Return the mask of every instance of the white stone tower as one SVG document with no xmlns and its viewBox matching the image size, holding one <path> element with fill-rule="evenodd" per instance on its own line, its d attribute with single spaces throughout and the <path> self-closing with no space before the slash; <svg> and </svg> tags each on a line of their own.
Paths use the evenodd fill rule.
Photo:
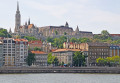
<svg viewBox="0 0 120 83">
<path fill-rule="evenodd" d="M 17 33 L 15 32 L 19 32 L 19 29 L 21 25 L 21 17 L 19 9 L 19 2 L 17 2 L 17 9 L 15 17 L 15 28 L 14 32 Z"/>
</svg>

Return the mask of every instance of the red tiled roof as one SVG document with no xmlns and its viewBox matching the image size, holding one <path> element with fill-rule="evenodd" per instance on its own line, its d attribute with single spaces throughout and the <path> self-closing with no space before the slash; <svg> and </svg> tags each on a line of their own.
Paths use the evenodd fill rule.
<svg viewBox="0 0 120 83">
<path fill-rule="evenodd" d="M 57 50 L 58 49 L 52 49 L 51 52 L 53 52 Z"/>
<path fill-rule="evenodd" d="M 42 51 L 31 51 L 32 53 L 37 54 L 48 54 Z"/>
<path fill-rule="evenodd" d="M 13 39 L 16 41 L 21 41 L 28 42 L 28 40 L 24 39 Z"/>
<path fill-rule="evenodd" d="M 110 36 L 120 36 L 120 34 L 110 34 Z"/>
<path fill-rule="evenodd" d="M 28 29 L 33 27 L 34 25 L 35 24 L 30 24 L 29 26 L 28 24 Z"/>
<path fill-rule="evenodd" d="M 27 42 L 30 44 L 42 44 L 42 41 L 38 40 L 34 40 L 34 41 Z"/>
</svg>

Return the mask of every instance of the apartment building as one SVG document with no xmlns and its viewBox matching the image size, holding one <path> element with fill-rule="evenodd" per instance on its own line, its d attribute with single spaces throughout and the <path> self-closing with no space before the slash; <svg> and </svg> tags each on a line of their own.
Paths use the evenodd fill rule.
<svg viewBox="0 0 120 83">
<path fill-rule="evenodd" d="M 28 55 L 28 41 L 25 39 L 18 39 L 8 38 L 4 38 L 3 41 L 3 65 L 6 66 L 22 66 L 26 64 L 25 58 L 26 59 Z"/>
<path fill-rule="evenodd" d="M 15 42 L 13 38 L 4 38 L 3 41 L 3 65 L 6 66 L 15 66 Z"/>
<path fill-rule="evenodd" d="M 3 44 L 4 43 L 0 42 L 0 67 L 3 66 Z"/>
<path fill-rule="evenodd" d="M 109 57 L 110 54 L 108 53 L 110 52 L 109 49 L 109 44 L 105 43 L 81 43 L 80 45 L 80 49 L 85 50 L 87 53 L 88 51 L 88 65 L 91 66 L 96 66 L 97 65 L 96 60 L 97 58 L 102 57 L 100 58 L 105 58 Z"/>
<path fill-rule="evenodd" d="M 74 52 L 78 51 L 82 51 L 79 49 L 57 49 L 52 52 L 52 56 L 56 56 L 58 59 L 59 63 L 65 62 L 63 63 L 65 64 L 70 64 L 71 67 L 73 63 L 73 56 Z"/>
<path fill-rule="evenodd" d="M 120 47 L 116 45 L 110 45 L 110 57 L 116 56 L 120 56 Z"/>
<path fill-rule="evenodd" d="M 15 41 L 15 65 L 18 66 L 25 66 L 26 64 L 26 59 L 28 55 L 28 40 L 24 39 L 17 39 L 13 40 Z"/>
<path fill-rule="evenodd" d="M 48 54 L 42 51 L 32 51 L 30 52 L 35 54 L 35 57 L 36 61 L 34 63 L 35 66 L 43 66 L 43 67 L 47 66 L 47 58 Z"/>
</svg>

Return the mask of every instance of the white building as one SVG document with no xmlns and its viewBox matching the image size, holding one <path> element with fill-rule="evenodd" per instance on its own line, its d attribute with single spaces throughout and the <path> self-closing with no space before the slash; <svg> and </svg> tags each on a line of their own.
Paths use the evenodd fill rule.
<svg viewBox="0 0 120 83">
<path fill-rule="evenodd" d="M 4 38 L 3 41 L 3 65 L 6 66 L 14 66 L 15 64 L 15 42 L 13 38 Z"/>
<path fill-rule="evenodd" d="M 8 38 L 4 38 L 3 41 L 3 65 L 6 66 L 21 66 L 26 65 L 26 63 L 25 59 L 27 58 L 28 54 L 28 40 L 24 39 L 18 39 Z"/>
<path fill-rule="evenodd" d="M 15 60 L 15 65 L 18 66 L 25 66 L 26 64 L 26 59 L 28 55 L 28 40 L 24 39 L 16 39 L 14 40 L 15 42 L 15 57 L 16 55 Z"/>
</svg>

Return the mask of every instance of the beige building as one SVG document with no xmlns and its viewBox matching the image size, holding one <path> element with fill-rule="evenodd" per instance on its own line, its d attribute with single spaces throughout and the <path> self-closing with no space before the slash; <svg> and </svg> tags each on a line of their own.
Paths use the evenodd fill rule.
<svg viewBox="0 0 120 83">
<path fill-rule="evenodd" d="M 43 66 L 43 67 L 47 66 L 47 58 L 48 54 L 42 51 L 30 51 L 35 54 L 35 57 L 36 61 L 34 63 L 35 66 Z"/>
<path fill-rule="evenodd" d="M 73 56 L 74 52 L 78 51 L 82 51 L 79 49 L 58 49 L 52 52 L 52 56 L 56 56 L 58 59 L 59 63 L 65 62 L 63 63 L 65 64 L 70 64 L 72 67 L 73 63 Z"/>
<path fill-rule="evenodd" d="M 73 29 L 70 27 L 69 26 L 67 22 L 66 22 L 65 26 L 50 26 L 40 27 L 39 29 L 39 33 L 40 33 L 44 34 L 42 35 L 46 37 L 52 36 L 51 37 L 55 35 L 60 35 L 61 36 L 65 34 L 65 33 L 69 35 L 72 35 L 73 33 Z M 57 33 L 58 34 L 55 33 L 56 31 Z"/>
</svg>

